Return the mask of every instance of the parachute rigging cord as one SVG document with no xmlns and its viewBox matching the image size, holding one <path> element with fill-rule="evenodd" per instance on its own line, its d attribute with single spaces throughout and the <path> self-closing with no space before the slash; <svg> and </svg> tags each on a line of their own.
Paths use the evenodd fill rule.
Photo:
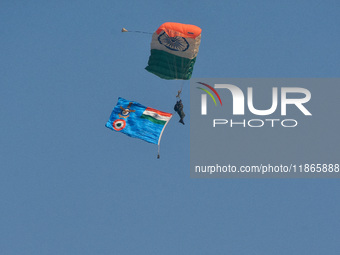
<svg viewBox="0 0 340 255">
<path fill-rule="evenodd" d="M 179 89 L 177 96 L 176 94 L 176 98 L 179 98 L 180 100 L 180 95 L 182 91 L 182 87 L 180 91 Z"/>
<path fill-rule="evenodd" d="M 137 33 L 152 34 L 151 32 L 139 31 L 130 31 L 124 28 L 122 28 L 121 32 L 128 32 Z"/>
</svg>

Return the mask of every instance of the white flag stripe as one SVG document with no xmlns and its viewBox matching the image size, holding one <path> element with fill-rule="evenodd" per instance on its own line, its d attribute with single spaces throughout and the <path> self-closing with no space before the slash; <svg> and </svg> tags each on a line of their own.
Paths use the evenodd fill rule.
<svg viewBox="0 0 340 255">
<path fill-rule="evenodd" d="M 142 113 L 145 115 L 151 116 L 152 117 L 158 120 L 167 121 L 169 121 L 171 117 L 170 115 L 170 117 L 164 116 L 162 116 L 152 111 L 146 110 Z"/>
<path fill-rule="evenodd" d="M 161 50 L 169 53 L 175 55 L 186 58 L 191 59 L 195 58 L 197 56 L 201 39 L 201 35 L 200 35 L 194 39 L 192 38 L 185 38 L 189 44 L 190 45 L 187 51 L 174 51 L 167 48 L 163 45 L 159 43 L 158 38 L 159 35 L 155 32 L 152 37 L 151 45 L 151 49 Z"/>
</svg>

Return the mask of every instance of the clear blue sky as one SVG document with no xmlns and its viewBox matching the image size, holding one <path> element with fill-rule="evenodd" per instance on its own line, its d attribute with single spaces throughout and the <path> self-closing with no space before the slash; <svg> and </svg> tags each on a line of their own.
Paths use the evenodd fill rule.
<svg viewBox="0 0 340 255">
<path fill-rule="evenodd" d="M 246 255 L 321 254 L 334 255 L 340 253 L 340 188 L 338 180 L 305 179 L 232 179 L 191 179 L 189 171 L 189 124 L 181 126 L 175 117 L 168 125 L 162 138 L 161 159 L 156 160 L 157 146 L 110 131 L 104 126 L 119 96 L 165 111 L 172 112 L 179 83 L 162 80 L 144 70 L 148 60 L 151 37 L 146 34 L 120 33 L 121 28 L 154 32 L 162 22 L 170 21 L 199 25 L 202 29 L 202 43 L 192 77 L 340 77 L 340 21 L 338 0 L 292 1 L 202 1 L 33 1 L 1 0 L 0 5 L 0 253 L 8 255 L 19 254 L 82 254 L 147 254 L 167 255 L 182 254 L 227 254 Z M 189 121 L 189 82 L 183 90 L 184 107 Z"/>
</svg>

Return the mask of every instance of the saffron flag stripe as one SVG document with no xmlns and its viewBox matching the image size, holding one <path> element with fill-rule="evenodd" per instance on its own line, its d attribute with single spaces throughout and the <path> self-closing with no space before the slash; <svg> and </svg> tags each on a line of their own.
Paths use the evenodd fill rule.
<svg viewBox="0 0 340 255">
<path fill-rule="evenodd" d="M 157 113 L 157 114 L 169 117 L 173 116 L 172 115 L 172 114 L 165 112 L 160 111 L 152 108 L 151 107 L 147 107 L 146 109 L 147 111 L 151 111 Z"/>
<path fill-rule="evenodd" d="M 166 113 L 152 109 L 153 108 L 146 108 L 146 109 L 143 113 L 143 114 L 148 115 L 150 115 L 156 118 L 161 118 L 165 120 L 168 120 L 172 115 L 173 114 Z"/>
<path fill-rule="evenodd" d="M 156 33 L 159 34 L 163 31 L 165 31 L 170 37 L 179 36 L 183 37 L 192 38 L 194 39 L 200 35 L 201 35 L 202 29 L 194 25 L 171 22 L 167 22 L 163 24 L 157 29 Z"/>
</svg>

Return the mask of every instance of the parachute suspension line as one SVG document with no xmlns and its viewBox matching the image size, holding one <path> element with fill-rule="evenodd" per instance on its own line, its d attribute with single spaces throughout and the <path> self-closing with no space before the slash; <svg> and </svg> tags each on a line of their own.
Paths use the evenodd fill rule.
<svg viewBox="0 0 340 255">
<path fill-rule="evenodd" d="M 181 83 L 180 91 L 181 93 L 184 87 L 185 80 L 182 80 Z"/>
<path fill-rule="evenodd" d="M 130 31 L 124 28 L 122 28 L 121 32 L 126 32 L 139 33 L 148 34 L 152 34 L 154 33 L 142 31 Z"/>
<path fill-rule="evenodd" d="M 181 83 L 180 90 L 178 90 L 176 97 L 177 98 L 180 100 L 181 100 L 181 94 L 184 87 L 185 80 L 182 80 Z"/>
<path fill-rule="evenodd" d="M 154 33 L 142 31 L 127 31 L 129 32 L 138 33 L 148 34 L 152 34 Z"/>
</svg>

